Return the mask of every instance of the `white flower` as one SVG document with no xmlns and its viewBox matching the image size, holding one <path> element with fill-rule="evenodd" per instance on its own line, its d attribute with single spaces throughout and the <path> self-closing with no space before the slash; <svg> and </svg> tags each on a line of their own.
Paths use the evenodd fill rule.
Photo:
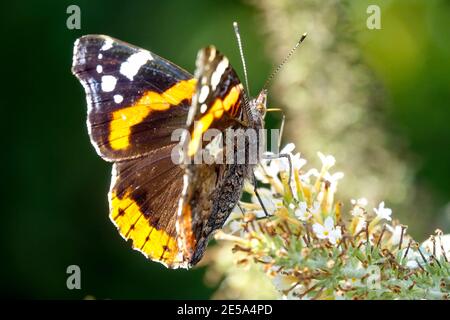
<svg viewBox="0 0 450 320">
<path fill-rule="evenodd" d="M 421 258 L 420 254 L 412 249 L 410 249 L 407 255 L 406 260 L 407 258 L 406 267 L 407 267 L 411 269 L 414 269 L 419 267 L 418 262 Z M 402 249 L 402 253 L 403 255 L 403 251 Z"/>
<path fill-rule="evenodd" d="M 224 226 L 228 227 L 227 232 L 231 234 L 240 236 L 242 237 L 244 232 L 242 220 L 243 214 L 237 206 L 236 207 L 231 213 L 227 219 L 224 225 Z"/>
<path fill-rule="evenodd" d="M 340 283 L 343 288 L 349 289 L 363 286 L 363 285 L 360 278 L 358 277 L 351 277 L 345 280 L 341 280 Z"/>
<path fill-rule="evenodd" d="M 267 172 L 270 176 L 275 177 L 281 172 L 289 172 L 289 160 L 285 157 L 277 157 L 277 154 L 270 152 L 266 152 L 264 155 L 275 158 L 270 160 L 267 159 L 262 161 L 271 162 L 266 168 Z M 293 171 L 294 170 L 298 170 L 304 166 L 307 162 L 305 159 L 301 158 L 300 153 L 293 154 L 292 152 L 295 148 L 295 145 L 293 143 L 289 143 L 280 151 L 279 155 L 288 155 L 291 161 Z"/>
<path fill-rule="evenodd" d="M 436 236 L 435 239 L 435 249 L 434 247 L 436 258 L 440 259 L 442 255 L 443 257 L 442 247 L 444 250 L 444 252 L 448 259 L 449 257 L 450 259 L 450 234 L 446 234 L 448 235 Z M 434 248 L 433 242 L 429 239 L 422 243 L 421 247 L 425 248 L 426 252 L 433 252 L 433 246 Z"/>
<path fill-rule="evenodd" d="M 332 184 L 338 183 L 336 182 L 344 177 L 344 173 L 342 172 L 337 172 L 332 175 L 328 172 L 325 172 L 324 176 L 325 177 L 323 178 Z"/>
<path fill-rule="evenodd" d="M 275 159 L 267 159 L 263 161 L 270 161 L 270 163 L 267 169 L 269 175 L 273 177 L 277 176 L 279 172 L 282 172 L 289 171 L 289 163 L 287 158 L 285 157 L 277 157 L 277 154 L 276 154 L 272 152 L 265 152 L 264 155 L 274 158 Z M 278 153 L 281 154 L 286 154 L 290 156 L 292 158 L 293 157 L 292 152 L 295 148 L 295 146 L 293 143 L 289 143 Z"/>
<path fill-rule="evenodd" d="M 364 211 L 365 213 L 364 209 L 358 206 L 355 206 L 351 211 L 352 216 L 357 217 L 364 217 Z"/>
<path fill-rule="evenodd" d="M 322 161 L 323 167 L 327 170 L 334 166 L 334 165 L 336 161 L 334 157 L 335 156 L 330 155 L 326 155 L 326 156 L 320 152 L 318 152 L 318 155 L 321 161 Z"/>
<path fill-rule="evenodd" d="M 291 159 L 292 159 L 292 162 L 293 170 L 297 171 L 301 169 L 307 162 L 305 159 L 301 158 L 300 153 L 296 153 Z"/>
<path fill-rule="evenodd" d="M 342 238 L 341 227 L 339 226 L 332 231 L 328 239 L 332 244 L 336 244 L 338 240 L 340 240 Z"/>
<path fill-rule="evenodd" d="M 224 225 L 227 225 L 231 223 L 232 221 L 237 220 L 242 218 L 242 213 L 238 207 L 237 205 L 230 214 L 227 219 Z"/>
<path fill-rule="evenodd" d="M 280 154 L 291 154 L 292 152 L 295 148 L 295 144 L 293 143 L 288 143 L 288 144 L 284 146 L 282 150 L 281 149 Z"/>
<path fill-rule="evenodd" d="M 300 300 L 300 298 L 300 297 L 305 290 L 303 285 L 297 284 L 293 289 L 289 291 L 287 295 L 282 297 L 285 300 Z M 301 298 L 303 300 L 308 300 L 307 296 L 305 296 Z"/>
<path fill-rule="evenodd" d="M 260 164 L 260 165 L 255 166 L 254 172 L 256 179 L 264 183 L 269 183 L 269 181 L 267 178 L 266 174 L 268 174 L 267 171 L 267 166 L 262 160 Z"/>
<path fill-rule="evenodd" d="M 387 228 L 392 234 L 390 241 L 393 246 L 398 245 L 400 242 L 401 237 L 403 230 L 401 225 L 396 225 L 398 226 L 393 227 L 389 225 L 386 225 Z"/>
<path fill-rule="evenodd" d="M 319 213 L 321 208 L 320 205 L 320 203 L 318 201 L 314 201 L 313 206 L 310 210 L 311 213 L 314 214 L 314 215 Z"/>
<path fill-rule="evenodd" d="M 409 260 L 406 264 L 406 266 L 410 269 L 414 269 L 418 267 L 418 262 L 417 264 L 416 260 Z"/>
<path fill-rule="evenodd" d="M 358 221 L 358 222 L 355 228 L 355 232 L 354 233 L 356 234 L 362 230 L 366 228 L 367 224 L 367 223 L 364 218 L 360 218 Z"/>
<path fill-rule="evenodd" d="M 236 220 L 232 220 L 228 225 L 230 229 L 230 233 L 233 234 L 237 232 L 238 231 L 242 230 L 242 223 Z"/>
<path fill-rule="evenodd" d="M 296 276 L 292 275 L 294 270 L 290 269 L 286 269 L 281 271 L 278 271 L 272 268 L 272 270 L 276 272 L 275 276 L 271 279 L 274 286 L 282 295 L 282 300 L 298 300 L 300 295 L 304 290 L 303 285 L 299 284 L 299 280 Z"/>
<path fill-rule="evenodd" d="M 258 194 L 259 194 L 263 205 L 269 215 L 272 215 L 277 209 L 278 208 L 282 206 L 282 200 L 280 199 L 275 199 L 272 195 L 271 191 L 268 189 L 263 188 L 259 188 L 258 190 Z M 265 213 L 256 195 L 252 195 L 252 203 L 258 204 L 261 208 L 259 210 L 255 210 L 254 213 L 258 219 L 259 218 L 265 217 Z"/>
<path fill-rule="evenodd" d="M 360 198 L 356 200 L 352 199 L 351 200 L 351 204 L 353 205 L 353 209 L 352 207 L 351 212 L 352 216 L 357 217 L 364 217 L 365 212 L 364 208 L 367 204 L 367 200 L 364 198 Z"/>
<path fill-rule="evenodd" d="M 421 264 L 425 263 L 423 260 L 422 255 L 427 261 L 430 260 L 430 255 L 423 246 L 420 246 L 420 250 L 422 254 L 420 254 L 418 250 L 413 250 L 415 249 L 410 248 L 406 257 L 407 261 L 406 266 L 411 269 L 414 269 L 419 267 L 419 263 Z M 405 249 L 401 251 L 403 255 L 403 253 Z"/>
<path fill-rule="evenodd" d="M 275 178 L 278 176 L 279 172 L 284 171 L 285 165 L 284 167 L 283 163 L 281 159 L 276 159 L 272 160 L 266 160 L 269 161 L 269 164 L 265 166 L 266 172 L 267 174 L 273 178 Z"/>
<path fill-rule="evenodd" d="M 295 209 L 294 213 L 297 218 L 302 221 L 306 221 L 310 219 L 312 215 L 308 210 L 306 202 L 300 202 L 299 204 L 299 208 Z"/>
<path fill-rule="evenodd" d="M 385 205 L 384 201 L 379 204 L 378 208 L 375 208 L 373 209 L 376 214 L 378 219 L 385 219 L 389 221 L 393 220 L 391 218 L 392 210 L 389 208 L 385 208 Z"/>
<path fill-rule="evenodd" d="M 352 199 L 351 200 L 352 205 L 356 206 L 363 207 L 367 206 L 368 202 L 366 198 L 360 198 L 356 200 Z"/>
<path fill-rule="evenodd" d="M 339 226 L 335 228 L 333 219 L 331 217 L 327 217 L 323 225 L 319 223 L 315 223 L 312 227 L 314 232 L 319 239 L 328 239 L 332 244 L 336 244 L 338 240 L 342 238 L 341 229 Z"/>
<path fill-rule="evenodd" d="M 298 281 L 298 279 L 293 276 L 291 276 L 287 274 L 278 273 L 273 277 L 272 281 L 276 289 L 280 291 L 285 291 L 290 289 L 294 287 L 294 286 Z"/>
<path fill-rule="evenodd" d="M 320 176 L 320 174 L 318 170 L 314 168 L 309 170 L 304 174 L 300 176 L 300 178 L 303 182 L 310 183 L 310 177 L 312 176 L 316 177 L 316 178 Z"/>
</svg>

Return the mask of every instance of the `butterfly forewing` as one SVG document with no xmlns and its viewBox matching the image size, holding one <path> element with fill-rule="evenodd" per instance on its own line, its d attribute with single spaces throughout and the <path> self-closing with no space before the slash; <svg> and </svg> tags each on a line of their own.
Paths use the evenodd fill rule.
<svg viewBox="0 0 450 320">
<path fill-rule="evenodd" d="M 106 160 L 112 161 L 136 158 L 144 155 L 170 143 L 170 139 L 172 131 L 185 125 L 187 114 L 195 88 L 195 82 L 192 75 L 166 60 L 148 51 L 106 36 L 98 35 L 89 35 L 80 38 L 75 42 L 72 71 L 80 81 L 85 89 L 88 108 L 88 115 L 87 124 L 91 140 L 98 153 Z"/>
<path fill-rule="evenodd" d="M 244 181 L 249 167 L 245 164 L 229 164 L 221 162 L 210 163 L 195 163 L 185 164 L 184 185 L 184 191 L 180 203 L 177 224 L 177 231 L 179 235 L 179 246 L 182 252 L 184 260 L 188 261 L 189 265 L 195 265 L 202 257 L 212 232 L 222 227 L 240 197 Z M 227 129 L 236 128 L 242 128 L 245 120 L 244 112 L 245 94 L 239 78 L 226 57 L 211 46 L 201 50 L 197 56 L 195 76 L 197 80 L 197 88 L 189 114 L 187 125 L 190 133 L 190 140 L 185 150 L 184 158 L 192 160 L 211 143 L 202 138 L 207 129 L 217 129 L 224 134 Z"/>
</svg>

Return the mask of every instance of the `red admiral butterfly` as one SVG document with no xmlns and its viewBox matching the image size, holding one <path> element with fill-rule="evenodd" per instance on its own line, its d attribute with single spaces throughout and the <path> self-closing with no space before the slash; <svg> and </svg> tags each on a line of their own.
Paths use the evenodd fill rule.
<svg viewBox="0 0 450 320">
<path fill-rule="evenodd" d="M 87 125 L 91 141 L 98 154 L 105 160 L 113 163 L 111 187 L 109 194 L 110 218 L 124 239 L 131 239 L 133 248 L 140 251 L 147 257 L 171 268 L 187 268 L 196 264 L 202 257 L 212 232 L 221 228 L 230 213 L 240 199 L 245 178 L 251 177 L 253 165 L 248 163 L 178 164 L 171 160 L 172 149 L 178 144 L 171 137 L 173 131 L 179 128 L 188 128 L 191 138 L 183 154 L 185 158 L 192 158 L 207 144 L 201 138 L 207 129 L 215 128 L 222 132 L 230 128 L 246 130 L 263 128 L 266 109 L 266 90 L 262 91 L 255 100 L 248 98 L 236 73 L 225 56 L 212 46 L 200 50 L 197 59 L 195 77 L 179 67 L 153 53 L 104 35 L 87 35 L 76 40 L 74 47 L 72 72 L 78 78 L 85 89 L 88 109 Z"/>
</svg>

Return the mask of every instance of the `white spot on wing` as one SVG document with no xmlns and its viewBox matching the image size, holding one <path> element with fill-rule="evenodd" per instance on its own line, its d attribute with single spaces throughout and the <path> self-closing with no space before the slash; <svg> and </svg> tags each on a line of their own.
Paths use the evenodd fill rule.
<svg viewBox="0 0 450 320">
<path fill-rule="evenodd" d="M 227 67 L 228 67 L 229 63 L 228 59 L 225 56 L 219 63 L 217 66 L 216 70 L 213 73 L 211 77 L 211 81 L 212 89 L 215 90 L 220 81 L 221 78 L 223 74 Z"/>
<path fill-rule="evenodd" d="M 102 73 L 103 69 L 104 68 L 100 65 L 97 65 L 96 68 L 97 73 Z"/>
<path fill-rule="evenodd" d="M 79 45 L 80 39 L 77 39 L 74 44 L 73 51 L 72 62 L 72 66 L 75 67 L 77 63 L 81 63 L 77 61 L 80 59 L 81 60 L 79 56 Z M 85 62 L 83 58 L 83 61 L 80 62 L 84 63 Z"/>
<path fill-rule="evenodd" d="M 202 114 L 206 112 L 207 108 L 207 105 L 206 104 L 202 104 L 200 110 L 200 111 Z"/>
<path fill-rule="evenodd" d="M 110 50 L 108 49 L 112 48 L 113 44 L 113 39 L 109 37 L 104 37 L 105 41 L 100 50 L 103 51 Z"/>
<path fill-rule="evenodd" d="M 117 80 L 114 76 L 108 75 L 104 76 L 102 76 L 101 81 L 101 87 L 104 92 L 109 92 L 113 91 L 116 85 L 117 81 Z"/>
<path fill-rule="evenodd" d="M 213 47 L 212 46 L 209 57 L 208 58 L 208 59 L 211 63 L 214 59 L 216 55 L 216 49 Z"/>
<path fill-rule="evenodd" d="M 117 94 L 113 96 L 113 98 L 115 102 L 115 103 L 119 104 L 120 103 L 123 101 L 123 96 L 118 94 Z"/>
<path fill-rule="evenodd" d="M 201 88 L 198 101 L 200 103 L 204 103 L 206 100 L 209 94 L 209 89 L 208 85 L 203 85 Z"/>
<path fill-rule="evenodd" d="M 153 59 L 153 58 L 149 52 L 145 50 L 142 50 L 130 56 L 126 61 L 122 63 L 120 69 L 120 73 L 127 77 L 129 80 L 133 80 L 134 76 L 138 73 L 139 69 L 148 61 Z"/>
<path fill-rule="evenodd" d="M 183 176 L 183 185 L 182 194 L 183 196 L 186 195 L 188 186 L 189 184 L 188 176 L 186 174 L 184 175 Z"/>
<path fill-rule="evenodd" d="M 103 54 L 101 53 L 98 54 L 98 59 L 102 59 L 103 58 Z"/>
</svg>

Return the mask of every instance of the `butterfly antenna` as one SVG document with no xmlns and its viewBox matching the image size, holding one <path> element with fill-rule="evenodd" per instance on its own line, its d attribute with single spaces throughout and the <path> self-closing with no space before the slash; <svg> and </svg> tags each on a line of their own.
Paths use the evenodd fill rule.
<svg viewBox="0 0 450 320">
<path fill-rule="evenodd" d="M 242 63 L 243 67 L 245 80 L 246 86 L 247 91 L 249 95 L 250 95 L 247 72 L 246 64 L 243 52 L 243 49 L 240 34 L 238 24 L 237 22 L 233 22 L 233 25 L 235 33 L 237 40 L 241 58 Z"/>
<path fill-rule="evenodd" d="M 296 44 L 290 51 L 286 57 L 284 59 L 272 73 L 268 78 L 265 83 L 263 87 L 263 90 L 267 89 L 268 84 L 269 84 L 274 77 L 279 71 L 281 68 L 289 59 L 300 45 L 303 42 L 307 35 L 307 33 L 304 33 Z"/>
</svg>

